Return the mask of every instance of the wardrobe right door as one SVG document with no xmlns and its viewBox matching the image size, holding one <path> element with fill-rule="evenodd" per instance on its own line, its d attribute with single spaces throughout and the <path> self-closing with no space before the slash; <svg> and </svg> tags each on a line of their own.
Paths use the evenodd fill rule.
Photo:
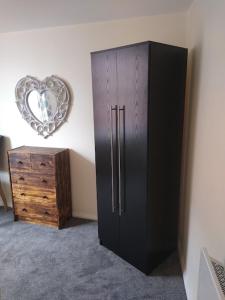
<svg viewBox="0 0 225 300">
<path fill-rule="evenodd" d="M 141 44 L 123 48 L 117 50 L 118 104 L 119 108 L 118 123 L 118 141 L 119 197 L 120 233 L 119 239 L 120 249 L 120 255 L 126 260 L 141 270 L 145 272 L 147 265 L 146 259 L 147 255 L 147 227 L 147 218 L 146 214 L 147 208 L 147 169 L 148 165 L 147 161 L 148 129 L 148 78 L 149 42 Z"/>
</svg>

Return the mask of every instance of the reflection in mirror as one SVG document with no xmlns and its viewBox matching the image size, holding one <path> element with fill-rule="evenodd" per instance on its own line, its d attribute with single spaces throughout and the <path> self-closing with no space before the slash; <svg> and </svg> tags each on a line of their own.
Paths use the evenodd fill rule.
<svg viewBox="0 0 225 300">
<path fill-rule="evenodd" d="M 56 112 L 57 108 L 57 100 L 54 94 L 49 90 L 48 92 L 48 90 L 41 93 L 41 96 L 39 100 L 39 106 L 42 113 L 42 122 L 48 121 L 53 118 Z"/>
<path fill-rule="evenodd" d="M 42 121 L 41 109 L 40 111 L 39 107 L 39 103 L 40 95 L 38 91 L 34 90 L 30 92 L 28 96 L 28 104 L 31 111 L 34 116 L 40 121 Z"/>
<path fill-rule="evenodd" d="M 28 104 L 30 109 L 32 113 L 39 121 L 44 122 L 50 121 L 54 116 L 56 112 L 57 108 L 57 100 L 55 96 L 52 92 L 47 90 L 40 93 L 36 90 L 34 90 L 29 93 L 28 98 Z"/>
</svg>

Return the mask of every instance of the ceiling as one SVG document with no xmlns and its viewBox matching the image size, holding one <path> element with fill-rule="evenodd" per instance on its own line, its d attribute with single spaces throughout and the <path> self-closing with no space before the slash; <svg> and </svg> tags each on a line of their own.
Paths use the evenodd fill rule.
<svg viewBox="0 0 225 300">
<path fill-rule="evenodd" d="M 62 26 L 83 23 L 112 20 L 135 17 L 148 16 L 160 14 L 166 14 L 170 13 L 183 12 L 187 10 L 193 0 L 0 0 L 0 32 L 6 32 L 35 29 L 47 27 Z"/>
</svg>

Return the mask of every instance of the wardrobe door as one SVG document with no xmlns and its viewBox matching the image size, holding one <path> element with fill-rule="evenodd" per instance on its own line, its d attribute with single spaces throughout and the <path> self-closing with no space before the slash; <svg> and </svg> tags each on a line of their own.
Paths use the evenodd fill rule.
<svg viewBox="0 0 225 300">
<path fill-rule="evenodd" d="M 146 273 L 147 258 L 146 240 L 147 236 L 146 227 L 147 218 L 146 214 L 147 208 L 147 157 L 148 103 L 148 70 L 149 44 L 146 43 L 130 47 L 122 48 L 117 51 L 118 90 L 119 112 L 119 157 L 118 161 L 119 167 L 119 181 L 120 227 L 120 255 L 132 264 Z"/>
<path fill-rule="evenodd" d="M 117 133 L 117 98 L 116 51 L 104 51 L 106 52 L 92 53 L 92 74 L 93 88 L 94 110 L 95 142 L 96 166 L 97 195 L 98 207 L 98 227 L 100 243 L 112 250 L 116 252 L 118 248 L 119 230 L 119 219 L 117 211 L 117 189 Z"/>
</svg>

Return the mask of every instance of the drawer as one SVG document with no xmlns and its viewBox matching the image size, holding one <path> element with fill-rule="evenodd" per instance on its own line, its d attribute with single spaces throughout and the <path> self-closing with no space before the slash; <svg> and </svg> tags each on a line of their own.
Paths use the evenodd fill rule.
<svg viewBox="0 0 225 300">
<path fill-rule="evenodd" d="M 58 213 L 56 209 L 54 208 L 50 208 L 33 204 L 28 204 L 24 202 L 25 203 L 20 202 L 22 203 L 14 203 L 14 209 L 15 215 L 19 216 L 26 217 L 33 219 L 46 220 L 50 221 L 55 222 L 58 220 Z"/>
<path fill-rule="evenodd" d="M 30 154 L 24 153 L 10 153 L 9 156 L 9 161 L 10 167 L 11 169 L 24 170 L 30 170 L 31 166 L 30 158 Z"/>
<path fill-rule="evenodd" d="M 14 204 L 21 203 L 25 203 L 29 204 L 32 203 L 49 207 L 50 208 L 56 208 L 56 195 L 54 191 L 47 191 L 43 189 L 33 190 L 27 189 L 26 187 L 22 188 L 15 185 L 13 188 L 13 194 Z"/>
<path fill-rule="evenodd" d="M 11 172 L 11 176 L 12 186 L 15 184 L 17 185 L 26 186 L 30 186 L 30 188 L 34 187 L 50 189 L 55 189 L 55 178 L 53 175 L 45 174 L 41 175 L 43 174 L 20 172 Z"/>
<path fill-rule="evenodd" d="M 32 154 L 30 155 L 31 161 L 31 165 L 33 170 L 38 170 L 42 172 L 43 173 L 54 173 L 55 169 L 54 164 L 54 156 L 50 155 L 36 154 Z"/>
</svg>

